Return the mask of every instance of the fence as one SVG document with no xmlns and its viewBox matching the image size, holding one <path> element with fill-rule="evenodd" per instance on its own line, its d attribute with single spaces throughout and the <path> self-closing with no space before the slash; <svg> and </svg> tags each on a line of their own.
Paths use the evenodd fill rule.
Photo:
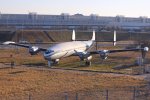
<svg viewBox="0 0 150 100">
<path fill-rule="evenodd" d="M 144 87 L 139 88 L 135 87 L 131 87 L 129 88 L 113 89 L 97 90 L 82 91 L 74 92 L 63 92 L 54 94 L 42 93 L 38 94 L 36 93 L 32 93 L 32 92 L 26 95 L 22 96 L 18 96 L 3 98 L 3 97 L 0 99 L 17 100 L 150 100 L 150 88 L 147 87 L 145 88 L 146 87 L 142 88 Z"/>
</svg>

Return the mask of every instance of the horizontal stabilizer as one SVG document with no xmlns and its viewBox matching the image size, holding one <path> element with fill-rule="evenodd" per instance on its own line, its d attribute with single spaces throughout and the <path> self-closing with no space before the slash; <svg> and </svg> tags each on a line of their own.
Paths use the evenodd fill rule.
<svg viewBox="0 0 150 100">
<path fill-rule="evenodd" d="M 113 40 L 103 40 L 105 41 L 101 40 L 103 41 L 99 40 L 94 41 L 96 42 L 113 42 L 113 46 L 117 45 L 116 44 L 116 31 L 114 31 L 113 36 Z"/>
</svg>

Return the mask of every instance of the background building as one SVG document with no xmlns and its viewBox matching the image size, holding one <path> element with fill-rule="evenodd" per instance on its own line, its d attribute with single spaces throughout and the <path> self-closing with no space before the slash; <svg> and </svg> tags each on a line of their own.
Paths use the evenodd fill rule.
<svg viewBox="0 0 150 100">
<path fill-rule="evenodd" d="M 60 15 L 39 15 L 35 12 L 32 12 L 28 14 L 1 14 L 0 12 L 0 29 L 45 29 L 74 29 L 89 30 L 93 29 L 105 31 L 107 30 L 108 31 L 116 29 L 117 30 L 137 31 L 149 31 L 150 29 L 150 18 L 145 17 L 133 18 L 121 16 L 111 17 L 100 16 L 95 14 L 91 14 L 90 16 L 85 16 L 81 14 L 70 15 L 67 13 L 63 13 Z"/>
</svg>

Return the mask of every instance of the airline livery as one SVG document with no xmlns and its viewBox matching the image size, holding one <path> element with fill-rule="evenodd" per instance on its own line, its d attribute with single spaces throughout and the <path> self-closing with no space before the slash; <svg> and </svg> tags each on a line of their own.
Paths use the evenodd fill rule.
<svg viewBox="0 0 150 100">
<path fill-rule="evenodd" d="M 70 42 L 65 42 L 56 44 L 48 48 L 49 49 L 42 48 L 35 46 L 26 45 L 17 43 L 10 41 L 5 42 L 2 44 L 7 45 L 14 45 L 26 48 L 28 48 L 31 55 L 35 55 L 40 52 L 43 52 L 44 59 L 48 61 L 48 65 L 49 67 L 55 64 L 58 64 L 60 59 L 64 58 L 65 57 L 73 56 L 77 56 L 81 59 L 79 60 L 85 61 L 85 65 L 90 66 L 91 64 L 92 55 L 95 54 L 99 54 L 101 59 L 107 59 L 108 54 L 113 53 L 119 52 L 136 51 L 141 51 L 142 53 L 142 57 L 144 58 L 146 53 L 149 49 L 148 47 L 128 49 L 114 50 L 101 50 L 89 51 L 89 50 L 95 41 L 95 31 L 93 31 L 93 35 L 91 40 L 85 41 L 76 41 L 75 38 L 75 32 L 73 29 L 72 37 L 72 41 Z M 116 44 L 116 31 L 114 31 L 114 36 L 113 41 L 112 41 L 115 46 Z"/>
</svg>

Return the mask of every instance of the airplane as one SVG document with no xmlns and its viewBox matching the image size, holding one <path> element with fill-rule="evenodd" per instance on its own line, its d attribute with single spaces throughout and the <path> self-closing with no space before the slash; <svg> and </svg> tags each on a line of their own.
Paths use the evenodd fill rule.
<svg viewBox="0 0 150 100">
<path fill-rule="evenodd" d="M 85 65 L 88 66 L 92 65 L 91 64 L 92 55 L 97 54 L 99 54 L 101 59 L 107 59 L 108 55 L 108 54 L 113 53 L 121 52 L 136 51 L 141 51 L 142 55 L 142 58 L 144 58 L 146 54 L 149 50 L 149 48 L 148 47 L 144 47 L 129 49 L 111 50 L 99 50 L 89 51 L 90 47 L 91 48 L 95 41 L 95 31 L 93 31 L 93 35 L 91 39 L 92 40 L 82 41 L 76 41 L 75 34 L 75 30 L 73 30 L 72 35 L 72 41 L 68 42 L 64 42 L 56 44 L 48 48 L 47 49 L 36 46 L 32 46 L 18 43 L 16 43 L 12 41 L 7 41 L 2 44 L 5 45 L 13 45 L 22 47 L 27 48 L 29 49 L 29 53 L 32 55 L 35 55 L 39 53 L 39 52 L 43 52 L 43 56 L 48 62 L 48 66 L 51 67 L 51 66 L 59 63 L 60 59 L 71 56 L 77 56 L 79 57 L 81 61 L 85 61 Z M 116 44 L 116 31 L 114 31 L 114 33 L 113 42 L 112 40 L 114 47 Z"/>
</svg>

